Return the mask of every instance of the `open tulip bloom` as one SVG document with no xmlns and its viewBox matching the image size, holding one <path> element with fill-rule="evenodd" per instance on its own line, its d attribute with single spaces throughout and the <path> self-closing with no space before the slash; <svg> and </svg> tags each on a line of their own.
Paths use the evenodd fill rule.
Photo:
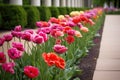
<svg viewBox="0 0 120 80">
<path fill-rule="evenodd" d="M 90 44 L 90 40 L 94 37 L 93 34 L 100 28 L 100 20 L 104 19 L 102 17 L 103 8 L 95 8 L 90 10 L 84 11 L 74 11 L 69 14 L 71 15 L 61 15 L 57 17 L 59 18 L 51 17 L 49 21 L 40 21 L 36 22 L 36 26 L 39 28 L 36 30 L 31 29 L 27 30 L 22 30 L 22 26 L 20 25 L 16 26 L 11 32 L 10 34 L 5 34 L 1 37 L 0 38 L 0 46 L 3 50 L 0 50 L 0 80 L 70 80 L 71 77 L 76 73 L 80 73 L 80 71 L 78 67 L 77 68 L 77 64 L 81 58 L 85 56 L 87 48 Z M 5 52 L 4 44 L 7 43 L 7 49 L 6 47 L 7 52 Z M 99 18 L 94 18 L 99 15 Z M 93 26 L 94 27 L 89 27 L 89 26 Z M 99 24 L 99 25 L 95 25 L 98 24 Z"/>
</svg>

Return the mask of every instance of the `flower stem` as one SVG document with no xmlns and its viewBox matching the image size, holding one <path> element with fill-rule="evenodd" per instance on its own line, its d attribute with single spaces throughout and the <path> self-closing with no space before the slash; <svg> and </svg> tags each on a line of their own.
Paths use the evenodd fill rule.
<svg viewBox="0 0 120 80">
<path fill-rule="evenodd" d="M 2 50 L 4 53 L 4 47 L 2 45 Z"/>
</svg>

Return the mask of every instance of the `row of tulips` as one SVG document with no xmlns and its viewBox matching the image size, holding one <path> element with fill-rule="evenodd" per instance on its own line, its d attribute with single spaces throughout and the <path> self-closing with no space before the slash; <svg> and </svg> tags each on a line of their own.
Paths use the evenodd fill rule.
<svg viewBox="0 0 120 80">
<path fill-rule="evenodd" d="M 70 80 L 71 77 L 76 74 L 81 72 L 80 71 L 77 65 L 77 64 L 80 60 L 80 59 L 86 55 L 87 49 L 92 42 L 91 41 L 97 30 L 100 28 L 101 24 L 101 20 L 103 20 L 102 16 L 103 10 L 102 8 L 95 8 L 90 10 L 84 11 L 74 11 L 69 14 L 71 15 L 59 15 L 58 18 L 51 17 L 49 21 L 48 22 L 44 21 L 40 21 L 36 22 L 37 29 L 35 30 L 30 29 L 26 30 L 22 30 L 22 27 L 19 25 L 14 28 L 14 30 L 12 30 L 10 34 L 4 34 L 0 39 L 0 47 L 2 47 L 2 50 L 0 50 L 0 80 L 51 80 Z M 7 43 L 7 52 L 5 52 L 4 43 Z M 20 40 L 16 42 L 16 38 Z M 12 39 L 12 44 L 10 44 L 10 43 Z"/>
</svg>

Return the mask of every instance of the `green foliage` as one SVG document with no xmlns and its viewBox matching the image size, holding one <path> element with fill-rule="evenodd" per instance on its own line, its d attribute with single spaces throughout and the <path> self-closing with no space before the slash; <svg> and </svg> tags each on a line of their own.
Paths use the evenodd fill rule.
<svg viewBox="0 0 120 80">
<path fill-rule="evenodd" d="M 0 5 L 0 10 L 1 8 L 0 12 L 1 10 L 2 20 L 2 29 L 13 29 L 16 25 L 20 25 L 25 26 L 27 23 L 27 16 L 25 10 L 20 6 L 6 5 Z"/>
<path fill-rule="evenodd" d="M 0 0 L 0 4 L 4 3 L 3 2 L 3 0 Z"/>
<path fill-rule="evenodd" d="M 120 11 L 109 11 L 111 12 L 107 12 L 107 14 L 118 15 L 120 15 Z"/>
<path fill-rule="evenodd" d="M 82 8 L 76 8 L 77 11 L 83 11 L 91 9 L 89 8 L 86 7 Z"/>
<path fill-rule="evenodd" d="M 23 0 L 23 5 L 30 5 L 30 0 Z"/>
<path fill-rule="evenodd" d="M 40 20 L 44 21 L 48 21 L 51 16 L 51 13 L 48 7 L 42 6 L 41 7 L 37 7 L 40 13 Z"/>
<path fill-rule="evenodd" d="M 67 14 L 68 14 L 73 10 L 71 8 L 67 7 L 66 8 Z"/>
<path fill-rule="evenodd" d="M 57 7 L 49 7 L 50 11 L 51 11 L 51 15 L 52 17 L 56 17 L 57 18 L 59 14 L 59 11 Z"/>
<path fill-rule="evenodd" d="M 66 7 L 58 7 L 59 13 L 62 15 L 68 14 L 67 13 Z"/>
<path fill-rule="evenodd" d="M 104 4 L 105 2 L 109 4 L 110 2 L 114 2 L 116 0 L 93 0 L 94 7 L 95 6 L 104 6 Z"/>
<path fill-rule="evenodd" d="M 104 0 L 93 0 L 94 7 L 95 6 L 103 6 L 104 4 Z"/>
<path fill-rule="evenodd" d="M 23 6 L 27 13 L 27 25 L 24 27 L 31 28 L 35 28 L 35 23 L 40 20 L 40 14 L 37 8 L 33 6 Z"/>
</svg>

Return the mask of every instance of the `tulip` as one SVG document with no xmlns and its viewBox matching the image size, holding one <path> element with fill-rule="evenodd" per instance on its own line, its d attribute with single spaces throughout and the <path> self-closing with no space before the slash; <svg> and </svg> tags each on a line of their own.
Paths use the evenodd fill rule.
<svg viewBox="0 0 120 80">
<path fill-rule="evenodd" d="M 8 62 L 10 63 L 6 63 L 2 64 L 2 68 L 3 70 L 12 74 L 14 74 L 15 73 L 13 67 L 14 69 L 15 63 L 13 62 Z"/>
<path fill-rule="evenodd" d="M 53 48 L 55 52 L 61 54 L 66 52 L 67 51 L 67 47 L 64 46 L 59 44 L 56 44 L 56 46 L 55 44 Z"/>
<path fill-rule="evenodd" d="M 33 66 L 25 66 L 24 69 L 24 74 L 29 78 L 36 78 L 39 74 L 39 69 Z"/>
</svg>

